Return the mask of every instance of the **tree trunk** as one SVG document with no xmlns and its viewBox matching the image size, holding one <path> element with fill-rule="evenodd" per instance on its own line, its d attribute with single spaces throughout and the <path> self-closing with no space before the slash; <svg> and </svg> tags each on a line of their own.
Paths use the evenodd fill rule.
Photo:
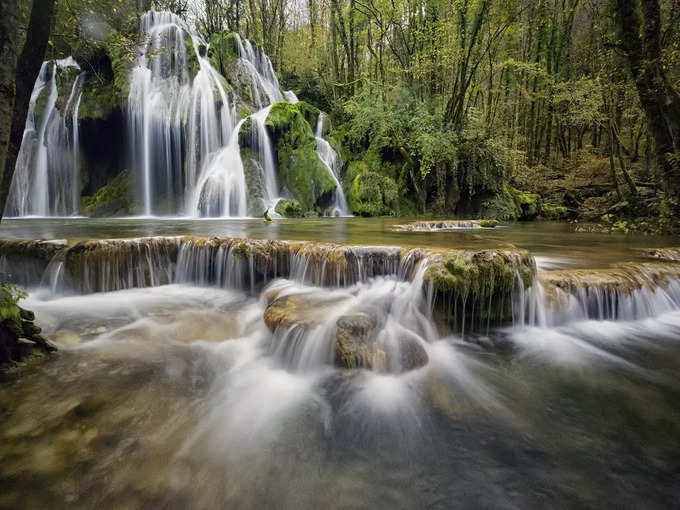
<svg viewBox="0 0 680 510">
<path fill-rule="evenodd" d="M 10 188 L 23 135 L 31 95 L 34 84 L 40 70 L 49 38 L 54 8 L 54 0 L 34 0 L 24 46 L 16 70 L 16 91 L 12 116 L 10 136 L 0 188 L 0 220 L 4 210 Z M 0 0 L 4 2 L 8 0 Z"/>
<path fill-rule="evenodd" d="M 15 99 L 15 80 L 17 51 L 16 47 L 17 27 L 17 0 L 0 0 L 0 172 L 4 171 L 10 137 L 12 115 Z M 0 209 L 0 218 L 2 213 Z"/>
<path fill-rule="evenodd" d="M 676 197 L 680 189 L 680 163 L 675 156 L 680 148 L 680 97 L 671 84 L 661 61 L 660 32 L 661 34 L 659 0 L 615 0 L 616 17 L 621 45 L 628 59 L 630 71 L 634 80 L 646 119 L 649 133 L 653 136 L 655 143 L 655 155 L 662 172 L 665 190 L 668 197 Z M 674 212 L 680 212 L 680 204 L 676 203 Z M 643 17 L 637 8 L 639 3 Z"/>
</svg>

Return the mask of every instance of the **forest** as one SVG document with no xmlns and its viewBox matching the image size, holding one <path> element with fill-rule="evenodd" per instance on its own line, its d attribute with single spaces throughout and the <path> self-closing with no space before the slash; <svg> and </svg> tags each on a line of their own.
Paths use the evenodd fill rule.
<svg viewBox="0 0 680 510">
<path fill-rule="evenodd" d="M 60 508 L 87 509 L 448 509 L 677 508 L 680 490 L 680 0 L 0 0 L 0 510 Z"/>
<path fill-rule="evenodd" d="M 54 12 L 41 22 L 50 27 L 44 60 L 73 57 L 88 74 L 83 88 L 91 94 L 80 108 L 81 132 L 96 131 L 99 137 L 87 151 L 115 153 L 107 162 L 92 161 L 81 194 L 92 202 L 102 184 L 112 182 L 125 167 L 117 125 L 124 113 L 129 87 L 126 78 L 136 54 L 140 17 L 150 8 L 172 12 L 186 19 L 215 53 L 223 37 L 235 31 L 268 54 L 282 88 L 292 90 L 303 103 L 328 113 L 330 121 L 326 138 L 341 156 L 340 178 L 352 212 L 361 215 L 422 215 L 493 218 L 499 220 L 529 220 L 537 218 L 601 223 L 604 229 L 665 232 L 676 229 L 680 172 L 676 151 L 680 127 L 680 99 L 677 93 L 679 14 L 675 0 L 555 0 L 495 2 L 491 0 L 134 0 L 36 0 L 36 6 L 54 5 Z M 17 13 L 16 44 L 32 37 L 29 25 L 29 2 L 20 2 Z M 5 167 L 4 189 L 13 171 L 10 159 Z"/>
</svg>

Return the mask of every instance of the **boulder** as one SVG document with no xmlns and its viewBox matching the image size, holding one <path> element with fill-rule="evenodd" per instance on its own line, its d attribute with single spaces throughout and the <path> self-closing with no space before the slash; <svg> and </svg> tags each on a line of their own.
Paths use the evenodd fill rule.
<svg viewBox="0 0 680 510">
<path fill-rule="evenodd" d="M 322 208 L 329 203 L 335 190 L 335 183 L 328 171 L 321 162 L 316 152 L 316 141 L 311 127 L 300 110 L 299 105 L 280 102 L 273 105 L 266 120 L 266 125 L 276 149 L 280 182 L 301 205 L 304 211 L 312 210 L 316 207 Z"/>
<path fill-rule="evenodd" d="M 375 341 L 374 330 L 376 326 L 376 321 L 375 317 L 366 313 L 359 313 L 340 317 L 336 323 L 335 360 L 336 365 L 347 369 L 362 368 L 372 369 L 377 359 L 384 357 L 384 352 L 380 355 L 375 349 Z"/>
</svg>

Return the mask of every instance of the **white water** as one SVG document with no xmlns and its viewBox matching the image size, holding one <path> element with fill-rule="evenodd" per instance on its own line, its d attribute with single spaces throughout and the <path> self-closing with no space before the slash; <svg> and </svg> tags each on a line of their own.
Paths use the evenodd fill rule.
<svg viewBox="0 0 680 510">
<path fill-rule="evenodd" d="M 320 111 L 315 128 L 315 136 L 317 144 L 316 152 L 324 166 L 335 183 L 336 187 L 333 200 L 330 210 L 330 216 L 345 216 L 350 215 L 349 207 L 341 184 L 339 180 L 339 172 L 342 164 L 338 155 L 328 142 L 323 137 L 323 127 L 325 114 Z"/>
<path fill-rule="evenodd" d="M 57 85 L 57 74 L 81 69 L 71 57 L 63 60 L 44 62 L 31 95 L 25 130 L 5 211 L 7 216 L 67 216 L 78 214 L 80 189 L 78 114 L 82 95 L 80 91 L 83 75 L 79 74 L 75 79 L 66 102 L 62 107 L 64 111 L 59 110 L 57 103 L 60 92 Z M 39 99 L 43 100 L 42 111 L 35 111 Z M 71 127 L 67 123 L 68 118 L 71 122 Z"/>
</svg>

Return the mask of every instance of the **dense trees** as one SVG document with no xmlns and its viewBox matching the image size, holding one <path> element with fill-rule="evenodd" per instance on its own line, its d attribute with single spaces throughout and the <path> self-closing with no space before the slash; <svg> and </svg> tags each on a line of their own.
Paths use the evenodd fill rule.
<svg viewBox="0 0 680 510">
<path fill-rule="evenodd" d="M 571 197 L 571 184 L 595 180 L 611 202 L 625 203 L 637 213 L 657 214 L 649 191 L 663 187 L 667 215 L 677 208 L 674 196 L 680 189 L 680 164 L 676 154 L 680 129 L 680 99 L 676 91 L 680 16 L 676 0 L 270 0 L 134 0 L 73 0 L 57 4 L 50 56 L 62 57 L 71 53 L 98 72 L 96 44 L 82 44 L 82 35 L 94 18 L 115 28 L 124 54 L 132 49 L 136 19 L 148 7 L 171 10 L 186 17 L 206 39 L 219 30 L 237 31 L 266 49 L 285 87 L 294 89 L 301 98 L 331 113 L 335 129 L 331 136 L 348 162 L 358 161 L 398 184 L 402 205 L 410 209 L 461 213 L 493 205 L 489 201 L 510 186 L 551 196 L 548 201 L 581 204 L 591 190 Z M 11 12 L 0 21 L 12 32 Z M 8 51 L 4 37 L 0 51 Z"/>
</svg>

